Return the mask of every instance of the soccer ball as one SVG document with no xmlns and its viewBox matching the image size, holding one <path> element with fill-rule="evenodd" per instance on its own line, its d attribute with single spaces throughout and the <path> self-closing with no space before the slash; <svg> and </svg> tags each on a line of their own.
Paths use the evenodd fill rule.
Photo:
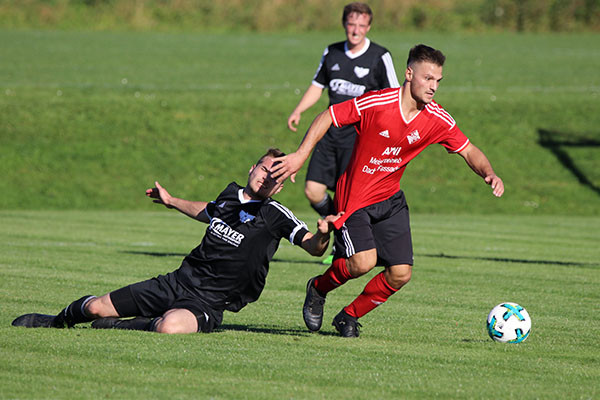
<svg viewBox="0 0 600 400">
<path fill-rule="evenodd" d="M 515 303 L 507 302 L 499 304 L 492 309 L 487 318 L 487 330 L 490 337 L 495 341 L 505 343 L 521 343 L 529 336 L 531 328 L 531 320 L 527 311 L 521 306 Z"/>
</svg>

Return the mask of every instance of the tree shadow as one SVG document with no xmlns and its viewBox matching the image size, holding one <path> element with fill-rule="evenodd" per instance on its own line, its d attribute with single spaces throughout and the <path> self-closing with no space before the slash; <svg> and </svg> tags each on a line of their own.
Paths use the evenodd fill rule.
<svg viewBox="0 0 600 400">
<path fill-rule="evenodd" d="M 547 130 L 543 129 L 538 129 L 539 139 L 539 143 L 542 147 L 546 148 L 555 155 L 559 162 L 567 169 L 578 179 L 580 183 L 588 187 L 600 195 L 600 187 L 594 184 L 588 177 L 583 170 L 577 166 L 576 162 L 572 158 L 565 149 L 569 147 L 600 147 L 600 142 L 599 140 L 583 136 L 579 134 L 572 134 Z"/>
</svg>

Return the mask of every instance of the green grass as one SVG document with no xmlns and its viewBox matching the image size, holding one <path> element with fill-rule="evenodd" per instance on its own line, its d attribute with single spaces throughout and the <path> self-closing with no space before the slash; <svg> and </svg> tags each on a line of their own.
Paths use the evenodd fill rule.
<svg viewBox="0 0 600 400">
<path fill-rule="evenodd" d="M 285 121 L 309 83 L 323 48 L 330 42 L 343 39 L 342 33 L 270 34 L 221 34 L 0 31 L 0 174 L 3 184 L 0 209 L 150 209 L 140 194 L 157 179 L 177 195 L 189 198 L 213 198 L 227 179 L 244 182 L 249 165 L 269 146 L 277 146 L 288 152 L 295 149 L 313 117 L 326 106 L 326 96 L 303 116 L 298 134 L 288 132 Z M 502 200 L 497 200 L 459 157 L 447 156 L 441 145 L 429 149 L 410 164 L 402 182 L 413 211 L 456 213 L 599 215 L 600 126 L 600 78 L 596 67 L 600 62 L 600 42 L 598 34 L 485 34 L 381 33 L 374 27 L 371 38 L 391 49 L 400 78 L 408 49 L 420 41 L 442 49 L 448 55 L 444 80 L 436 98 L 454 117 L 463 131 L 484 151 L 507 186 Z M 574 143 L 586 141 L 589 145 L 562 147 L 590 183 L 586 185 L 540 142 L 540 131 L 551 131 L 554 138 L 567 138 Z M 303 169 L 297 185 L 288 184 L 280 198 L 294 210 L 309 210 L 303 195 Z"/>
<path fill-rule="evenodd" d="M 177 268 L 183 256 L 200 241 L 205 227 L 173 212 L 158 209 L 142 195 L 155 179 L 180 197 L 210 201 L 230 179 L 244 184 L 249 165 L 270 145 L 292 152 L 315 114 L 326 106 L 326 99 L 304 114 L 298 134 L 287 131 L 285 121 L 309 83 L 323 47 L 342 38 L 341 32 L 297 34 L 221 34 L 0 31 L 0 173 L 3 191 L 0 200 L 0 398 L 451 398 L 515 397 L 532 398 L 599 398 L 599 248 L 600 230 L 599 166 L 600 116 L 600 41 L 597 34 L 501 34 L 467 35 L 419 33 L 379 33 L 374 27 L 371 38 L 391 49 L 400 77 L 408 48 L 420 41 L 442 49 L 448 58 L 437 99 L 454 117 L 463 131 L 486 152 L 506 184 L 506 195 L 497 200 L 458 157 L 447 156 L 441 147 L 431 148 L 410 164 L 402 181 L 412 213 L 416 263 L 412 282 L 384 306 L 363 318 L 362 337 L 355 341 L 338 339 L 328 321 L 363 289 L 368 276 L 348 283 L 329 295 L 322 334 L 310 334 L 304 329 L 300 311 L 306 280 L 322 271 L 324 266 L 283 242 L 260 301 L 225 317 L 223 329 L 211 335 L 163 336 L 149 333 L 92 331 L 85 326 L 70 330 L 26 330 L 9 327 L 13 318 L 27 312 L 54 313 L 85 293 L 99 294 Z M 488 311 L 501 301 L 515 301 L 526 307 L 533 318 L 533 334 L 523 345 L 499 345 L 487 338 L 483 324 Z M 314 218 L 304 198 L 302 184 L 288 184 L 278 198 L 314 226 Z M 578 177 L 557 158 L 562 150 L 584 178 Z M 555 147 L 553 152 L 539 140 L 547 130 Z"/>
<path fill-rule="evenodd" d="M 360 292 L 369 277 L 353 280 L 330 294 L 326 305 L 324 326 L 320 334 L 311 334 L 304 328 L 301 315 L 305 281 L 325 269 L 318 261 L 284 241 L 276 255 L 262 297 L 238 313 L 225 314 L 223 328 L 214 333 L 171 336 L 140 332 L 90 330 L 85 324 L 69 330 L 11 328 L 12 318 L 27 312 L 55 313 L 71 301 L 85 294 L 99 294 L 177 268 L 183 256 L 201 240 L 205 226 L 176 213 L 158 208 L 153 211 L 0 211 L 0 338 L 0 398 L 212 398 L 216 399 L 329 398 L 486 398 L 493 394 L 508 398 L 544 398 L 591 399 L 600 397 L 597 383 L 600 378 L 599 322 L 600 280 L 597 245 L 600 237 L 600 220 L 595 217 L 521 216 L 450 216 L 413 213 L 412 220 L 416 259 L 413 281 L 382 306 L 363 318 L 362 336 L 354 341 L 337 337 L 328 321 Z M 526 307 L 534 322 L 531 336 L 521 345 L 501 345 L 488 338 L 483 324 L 490 309 L 501 301 L 515 301 Z M 302 216 L 310 222 L 312 213 Z"/>
</svg>

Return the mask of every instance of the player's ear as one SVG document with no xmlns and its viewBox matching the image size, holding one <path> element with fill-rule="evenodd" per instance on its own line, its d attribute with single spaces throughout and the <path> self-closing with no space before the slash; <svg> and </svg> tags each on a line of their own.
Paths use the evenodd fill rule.
<svg viewBox="0 0 600 400">
<path fill-rule="evenodd" d="M 256 164 L 255 164 L 251 166 L 248 173 L 250 175 L 256 166 Z"/>
<path fill-rule="evenodd" d="M 413 75 L 413 71 L 412 67 L 408 66 L 407 67 L 405 73 L 405 80 L 409 82 L 412 80 Z"/>
</svg>

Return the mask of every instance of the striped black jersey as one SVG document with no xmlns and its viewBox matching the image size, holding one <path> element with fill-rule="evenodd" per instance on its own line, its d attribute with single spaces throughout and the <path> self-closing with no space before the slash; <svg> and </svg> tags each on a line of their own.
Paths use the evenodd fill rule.
<svg viewBox="0 0 600 400">
<path fill-rule="evenodd" d="M 348 49 L 345 41 L 332 44 L 325 49 L 318 68 L 311 83 L 323 89 L 327 88 L 330 104 L 336 104 L 361 95 L 368 91 L 400 86 L 395 71 L 391 55 L 387 49 L 367 39 L 363 49 L 354 55 Z"/>
<path fill-rule="evenodd" d="M 314 76 L 312 84 L 328 91 L 329 105 L 336 104 L 359 96 L 369 91 L 400 86 L 395 71 L 391 55 L 387 49 L 367 39 L 366 43 L 362 50 L 354 54 L 349 51 L 345 41 L 332 44 L 325 49 L 318 68 Z M 349 149 L 353 148 L 356 132 L 353 127 L 336 128 L 332 125 L 322 140 L 332 146 Z"/>
<path fill-rule="evenodd" d="M 280 203 L 270 198 L 263 200 L 244 200 L 242 187 L 232 181 L 214 202 L 208 203 L 205 211 L 210 220 L 209 225 L 201 242 L 186 258 L 177 272 L 178 281 L 189 291 L 213 308 L 219 310 L 238 311 L 248 303 L 258 299 L 265 285 L 270 262 L 278 247 L 281 239 L 285 238 L 295 245 L 301 245 L 302 239 L 308 231 L 306 224 L 296 218 L 292 212 Z"/>
</svg>

